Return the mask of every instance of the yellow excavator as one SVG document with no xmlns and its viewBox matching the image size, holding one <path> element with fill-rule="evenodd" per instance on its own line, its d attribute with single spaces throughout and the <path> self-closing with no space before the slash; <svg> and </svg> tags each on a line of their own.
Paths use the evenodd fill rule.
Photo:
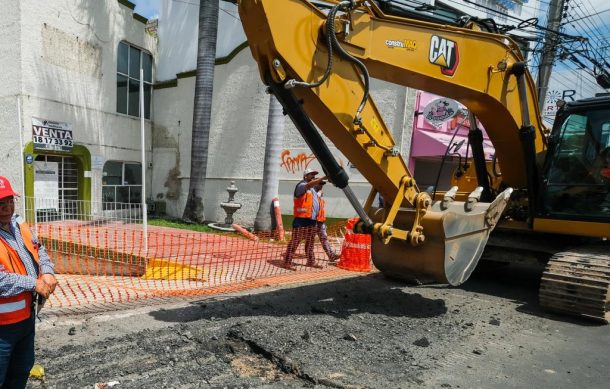
<svg viewBox="0 0 610 389">
<path fill-rule="evenodd" d="M 326 1 L 327 8 L 306 0 L 237 0 L 239 15 L 263 82 L 279 100 L 334 185 L 343 191 L 360 218 L 355 230 L 372 235 L 372 258 L 376 267 L 389 277 L 460 285 L 470 277 L 490 239 L 490 248 L 508 248 L 509 256 L 521 254 L 546 263 L 540 287 L 540 303 L 544 308 L 610 322 L 610 247 L 606 238 L 610 236 L 610 178 L 603 161 L 610 145 L 610 98 L 594 98 L 566 104 L 560 109 L 551 132 L 544 127 L 539 114 L 536 89 L 519 46 L 509 35 L 489 31 L 474 21 L 463 19 L 461 26 L 419 19 L 381 7 L 382 1 L 362 0 Z M 476 188 L 458 179 L 453 187 L 429 193 L 419 189 L 369 92 L 370 77 L 456 99 L 468 108 L 472 116 L 469 137 Z M 350 188 L 348 175 L 334 159 L 319 130 L 356 166 L 373 188 L 363 205 Z M 484 126 L 497 154 L 491 167 L 484 159 L 482 131 L 474 125 L 478 120 Z M 378 193 L 383 199 L 383 207 L 372 206 Z"/>
</svg>

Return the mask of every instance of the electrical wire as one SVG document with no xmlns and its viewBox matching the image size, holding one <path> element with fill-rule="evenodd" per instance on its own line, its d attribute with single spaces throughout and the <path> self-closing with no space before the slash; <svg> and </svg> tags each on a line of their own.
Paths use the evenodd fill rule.
<svg viewBox="0 0 610 389">
<path fill-rule="evenodd" d="M 353 63 L 360 69 L 364 83 L 364 93 L 359 106 L 356 111 L 353 122 L 355 124 L 362 125 L 360 115 L 364 108 L 368 99 L 370 88 L 370 78 L 367 67 L 361 61 L 354 57 L 342 48 L 336 36 L 334 23 L 336 15 L 339 10 L 350 10 L 354 8 L 355 4 L 353 0 L 346 0 L 340 2 L 329 11 L 326 23 L 326 32 L 328 55 L 328 64 L 324 74 L 321 79 L 314 83 L 310 83 L 293 80 L 286 81 L 285 88 L 291 88 L 295 86 L 299 86 L 311 88 L 317 87 L 324 83 L 329 76 L 333 65 L 333 48 L 343 57 L 347 60 Z"/>
<path fill-rule="evenodd" d="M 600 64 L 610 67 L 605 58 L 592 43 L 597 40 L 599 42 L 607 40 L 600 30 L 592 32 L 596 35 L 587 34 L 573 35 L 565 32 L 565 25 L 561 25 L 559 29 L 555 30 L 540 26 L 538 19 L 522 19 L 483 5 L 474 2 L 470 0 L 464 0 L 462 6 L 471 9 L 479 11 L 482 9 L 489 13 L 493 13 L 515 21 L 520 21 L 518 26 L 499 25 L 499 30 L 502 34 L 515 29 L 526 31 L 539 39 L 532 52 L 540 54 L 559 48 L 558 53 L 565 52 L 572 52 L 580 50 L 579 55 L 592 64 L 593 70 L 588 71 L 594 78 L 602 72 L 607 75 L 607 72 Z M 540 47 L 541 41 L 547 38 L 548 33 L 556 37 L 557 42 L 555 47 L 549 48 L 545 46 Z M 436 9 L 420 1 L 414 0 L 410 0 L 408 5 L 405 1 L 397 1 L 393 2 L 404 6 L 408 6 L 413 3 L 428 7 L 428 9 Z M 531 61 L 534 67 L 540 68 L 539 59 Z M 577 8 L 585 8 L 581 1 Z M 584 32 L 586 30 L 585 26 L 579 25 Z M 543 4 L 549 5 L 549 2 L 539 1 Z M 573 43 L 579 44 L 582 47 L 578 48 Z M 557 59 L 558 54 L 554 55 Z M 538 61 L 537 65 L 534 61 Z"/>
</svg>

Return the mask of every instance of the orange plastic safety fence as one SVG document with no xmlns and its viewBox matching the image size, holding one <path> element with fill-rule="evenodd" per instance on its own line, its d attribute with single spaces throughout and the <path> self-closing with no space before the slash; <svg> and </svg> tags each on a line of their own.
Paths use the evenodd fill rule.
<svg viewBox="0 0 610 389">
<path fill-rule="evenodd" d="M 323 248 L 324 239 L 320 227 L 301 228 L 286 232 L 286 240 L 278 241 L 276 232 L 256 233 L 257 240 L 247 238 L 236 233 L 203 233 L 165 227 L 149 226 L 146 245 L 141 225 L 131 225 L 123 223 L 89 224 L 77 221 L 62 221 L 36 224 L 37 234 L 55 264 L 55 269 L 60 283 L 48 304 L 53 307 L 64 308 L 124 303 L 135 300 L 185 295 L 201 295 L 261 286 L 259 280 L 265 280 L 265 284 L 290 282 L 306 276 L 324 278 L 331 274 L 341 273 L 332 260 L 338 258 L 346 236 L 345 223 L 337 223 L 326 228 L 329 253 Z M 345 270 L 360 270 L 347 267 L 341 266 Z"/>
</svg>

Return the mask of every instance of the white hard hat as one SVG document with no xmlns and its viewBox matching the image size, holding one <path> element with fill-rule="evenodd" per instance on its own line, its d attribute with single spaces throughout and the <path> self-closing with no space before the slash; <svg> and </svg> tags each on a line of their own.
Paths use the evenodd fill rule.
<svg viewBox="0 0 610 389">
<path fill-rule="evenodd" d="M 313 169 L 308 168 L 304 171 L 303 176 L 304 177 L 308 175 L 311 174 L 317 175 L 319 173 L 318 171 Z"/>
</svg>

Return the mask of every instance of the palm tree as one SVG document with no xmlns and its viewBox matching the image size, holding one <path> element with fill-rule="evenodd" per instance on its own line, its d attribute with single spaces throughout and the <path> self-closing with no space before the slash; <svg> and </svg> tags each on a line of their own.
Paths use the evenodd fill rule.
<svg viewBox="0 0 610 389">
<path fill-rule="evenodd" d="M 264 167 L 261 197 L 257 214 L 255 219 L 254 226 L 255 230 L 260 231 L 271 231 L 273 223 L 272 224 L 273 207 L 272 200 L 278 193 L 280 165 L 278 161 L 282 145 L 284 126 L 283 108 L 272 93 L 270 98 L 264 162 Z"/>
<path fill-rule="evenodd" d="M 207 164 L 211 117 L 215 60 L 219 10 L 219 0 L 200 0 L 199 9 L 198 47 L 193 119 L 191 153 L 191 166 L 188 196 L 183 215 L 183 219 L 200 223 L 204 221 L 204 189 L 207 170 Z"/>
</svg>

